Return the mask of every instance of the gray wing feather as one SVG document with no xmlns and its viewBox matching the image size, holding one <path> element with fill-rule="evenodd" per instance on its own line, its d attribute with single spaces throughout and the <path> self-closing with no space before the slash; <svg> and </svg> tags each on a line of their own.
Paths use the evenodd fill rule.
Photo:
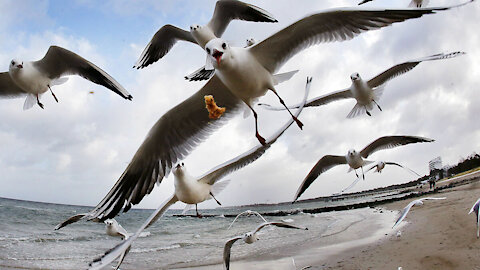
<svg viewBox="0 0 480 270">
<path fill-rule="evenodd" d="M 17 86 L 11 78 L 8 72 L 2 72 L 4 73 L 0 73 L 0 97 L 3 98 L 12 98 L 19 97 L 27 95 L 27 93 Z"/>
<path fill-rule="evenodd" d="M 445 59 L 456 57 L 465 54 L 464 52 L 455 52 L 446 54 L 443 53 L 434 55 L 423 58 L 410 61 L 400 64 L 394 66 L 378 75 L 367 82 L 370 88 L 374 88 L 384 84 L 385 83 L 390 80 L 411 70 L 417 66 L 420 63 L 424 61 L 440 60 Z"/>
<path fill-rule="evenodd" d="M 209 21 L 208 26 L 213 32 L 217 37 L 221 37 L 229 23 L 233 20 L 240 20 L 258 22 L 278 22 L 271 14 L 264 10 L 256 6 L 239 1 L 235 0 L 223 0 L 221 1 L 217 1 L 213 16 L 211 20 Z"/>
<path fill-rule="evenodd" d="M 97 269 L 101 269 L 109 264 L 124 253 L 129 249 L 133 241 L 137 239 L 143 230 L 149 226 L 164 214 L 168 209 L 172 205 L 178 201 L 177 196 L 173 195 L 163 203 L 160 207 L 156 209 L 144 223 L 137 231 L 134 235 L 124 240 L 116 246 L 108 251 L 102 256 L 98 258 L 91 262 L 88 269 L 90 270 Z"/>
<path fill-rule="evenodd" d="M 68 225 L 76 222 L 80 220 L 85 217 L 89 213 L 80 213 L 82 214 L 75 215 L 69 218 L 63 222 L 55 226 L 54 230 L 58 230 Z"/>
<path fill-rule="evenodd" d="M 415 201 L 412 201 L 403 209 L 400 216 L 392 227 L 393 228 L 401 222 L 406 216 L 412 207 L 415 205 Z"/>
<path fill-rule="evenodd" d="M 230 260 L 231 248 L 234 243 L 238 240 L 242 239 L 243 238 L 239 236 L 229 240 L 225 243 L 223 257 L 224 263 L 226 270 L 229 270 L 230 268 Z"/>
<path fill-rule="evenodd" d="M 197 44 L 191 33 L 182 29 L 169 24 L 167 24 L 159 29 L 145 48 L 137 62 L 134 66 L 134 68 L 140 69 L 152 64 L 160 59 L 165 56 L 178 40 L 181 40 Z"/>
<path fill-rule="evenodd" d="M 369 2 L 374 1 L 372 0 L 365 0 L 361 2 L 357 5 L 362 5 Z"/>
<path fill-rule="evenodd" d="M 330 169 L 335 166 L 342 164 L 347 164 L 347 160 L 346 160 L 345 156 L 325 155 L 318 161 L 305 178 L 295 194 L 294 201 L 295 201 L 300 197 L 319 175 Z"/>
<path fill-rule="evenodd" d="M 409 19 L 418 18 L 426 14 L 432 14 L 438 11 L 447 10 L 455 6 L 450 7 L 411 9 L 400 9 L 396 10 L 392 9 L 366 10 L 350 8 L 337 9 L 315 14 L 300 20 L 278 32 L 265 40 L 253 46 L 249 49 L 265 68 L 273 74 L 290 58 L 297 53 L 306 48 L 316 44 L 329 42 L 349 40 L 362 33 L 371 30 L 382 28 L 398 22 L 402 22 Z"/>
<path fill-rule="evenodd" d="M 415 174 L 415 175 L 420 176 L 418 173 L 409 168 L 397 163 L 393 162 L 385 162 L 386 165 L 392 165 L 400 167 Z"/>
<path fill-rule="evenodd" d="M 72 52 L 63 48 L 56 46 L 51 46 L 44 57 L 41 60 L 33 62 L 33 66 L 45 74 L 51 79 L 56 79 L 68 75 L 78 75 L 92 82 L 103 86 L 111 90 L 126 99 L 132 100 L 132 96 L 112 77 L 103 70 L 87 60 Z"/>
<path fill-rule="evenodd" d="M 429 138 L 414 136 L 385 136 L 380 138 L 379 138 L 364 148 L 360 153 L 363 158 L 367 158 L 371 154 L 379 150 L 395 148 L 396 147 L 413 143 L 434 142 L 434 140 Z"/>
<path fill-rule="evenodd" d="M 205 174 L 198 180 L 212 185 L 223 177 L 237 170 L 238 170 L 260 158 L 271 146 L 285 131 L 294 121 L 292 117 L 284 126 L 268 139 L 265 145 L 259 145 L 254 147 L 240 155 L 224 163 L 219 165 L 211 170 Z M 302 106 L 296 111 L 294 115 L 298 117 L 303 109 L 303 105 L 305 102 L 309 92 L 310 88 L 311 79 L 307 78 L 307 82 L 305 92 L 305 94 Z"/>
<path fill-rule="evenodd" d="M 203 66 L 192 73 L 184 77 L 186 80 L 191 81 L 198 81 L 207 80 L 211 78 L 215 73 L 215 71 L 214 69 L 210 70 L 206 70 L 205 67 L 206 66 Z"/>
<path fill-rule="evenodd" d="M 305 228 L 296 226 L 281 222 L 265 222 L 260 225 L 255 229 L 254 233 L 256 233 L 263 228 L 267 226 L 275 226 L 285 228 L 293 229 L 308 230 L 308 228 Z"/>
</svg>

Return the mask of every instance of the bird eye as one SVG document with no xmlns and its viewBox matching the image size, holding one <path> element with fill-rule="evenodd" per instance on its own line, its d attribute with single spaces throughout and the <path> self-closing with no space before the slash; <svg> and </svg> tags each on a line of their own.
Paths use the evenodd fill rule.
<svg viewBox="0 0 480 270">
<path fill-rule="evenodd" d="M 184 166 L 184 163 L 182 163 L 182 166 Z"/>
<path fill-rule="evenodd" d="M 223 43 L 222 46 L 223 49 L 226 49 L 227 46 L 226 43 Z"/>
<path fill-rule="evenodd" d="M 13 61 L 11 61 L 11 65 L 14 65 L 16 63 Z"/>
<path fill-rule="evenodd" d="M 206 49 L 206 50 L 209 55 L 210 53 L 211 52 L 209 48 Z"/>
</svg>

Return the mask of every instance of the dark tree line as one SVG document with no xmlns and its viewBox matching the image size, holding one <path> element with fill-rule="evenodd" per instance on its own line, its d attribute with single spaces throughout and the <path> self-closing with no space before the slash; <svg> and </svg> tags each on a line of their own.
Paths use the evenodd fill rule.
<svg viewBox="0 0 480 270">
<path fill-rule="evenodd" d="M 457 165 L 453 166 L 447 170 L 448 175 L 452 175 L 464 172 L 475 168 L 480 167 L 480 155 L 476 153 L 474 153 L 462 161 L 460 161 Z"/>
</svg>

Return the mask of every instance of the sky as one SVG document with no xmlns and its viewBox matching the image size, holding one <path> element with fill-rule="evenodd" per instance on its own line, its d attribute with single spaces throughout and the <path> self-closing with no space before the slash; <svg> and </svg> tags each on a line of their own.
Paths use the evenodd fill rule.
<svg viewBox="0 0 480 270">
<path fill-rule="evenodd" d="M 206 82 L 187 82 L 182 78 L 205 63 L 205 53 L 199 46 L 180 42 L 160 61 L 142 70 L 131 69 L 150 39 L 162 25 L 172 24 L 187 30 L 191 24 L 207 24 L 213 12 L 215 1 L 174 0 L 108 0 L 104 1 L 82 0 L 63 1 L 33 0 L 0 0 L 0 72 L 6 72 L 12 58 L 28 61 L 41 59 L 51 45 L 57 45 L 75 52 L 98 65 L 115 78 L 134 96 L 133 101 L 125 100 L 109 90 L 76 76 L 71 76 L 67 83 L 53 88 L 59 103 L 47 92 L 42 99 L 45 111 L 37 107 L 23 112 L 23 98 L 0 100 L 0 197 L 66 204 L 97 205 L 121 175 L 153 124 L 167 111 L 201 88 Z M 468 54 L 453 59 L 422 63 L 413 70 L 389 82 L 379 103 L 384 111 L 373 110 L 371 118 L 365 115 L 352 119 L 345 118 L 356 102 L 352 100 L 339 101 L 320 107 L 304 109 L 299 119 L 305 124 L 303 131 L 293 125 L 259 160 L 227 177 L 231 181 L 228 187 L 216 197 L 224 206 L 291 201 L 298 187 L 315 163 L 325 154 L 343 155 L 351 148 L 360 150 L 378 137 L 389 135 L 408 135 L 423 136 L 435 139 L 434 143 L 410 145 L 377 152 L 368 158 L 374 161 L 384 160 L 400 163 L 423 175 L 428 173 L 428 161 L 440 155 L 445 165 L 454 163 L 480 149 L 480 97 L 477 93 L 480 82 L 480 8 L 478 2 L 467 6 L 412 20 L 363 34 L 350 41 L 316 45 L 305 50 L 291 58 L 279 72 L 300 70 L 292 79 L 277 86 L 277 90 L 287 103 L 296 104 L 302 99 L 306 76 L 313 76 L 310 98 L 350 87 L 350 74 L 357 72 L 365 79 L 369 79 L 398 63 L 443 52 L 463 51 Z M 189 174 L 200 176 L 215 166 L 248 150 L 257 144 L 252 115 L 245 119 L 239 114 L 183 159 Z M 249 1 L 269 11 L 280 21 L 276 24 L 235 21 L 230 24 L 223 37 L 235 46 L 243 46 L 246 39 L 252 37 L 260 41 L 305 16 L 331 8 L 354 6 L 359 1 L 349 0 L 296 1 L 294 6 L 290 0 Z M 355 180 L 355 173 L 347 173 L 348 166 L 342 164 L 321 175 L 303 195 L 301 199 L 327 196 L 340 191 Z M 411 181 L 415 178 L 411 173 L 396 167 L 387 168 L 380 174 L 367 173 L 365 181 L 359 182 L 352 192 Z M 260 133 L 266 138 L 290 119 L 286 112 L 271 112 L 258 108 Z M 174 191 L 171 175 L 136 207 L 155 208 Z M 405 8 L 410 0 L 375 0 L 362 8 Z M 429 5 L 438 6 L 462 2 L 450 0 L 432 0 Z M 278 105 L 278 101 L 271 92 L 259 101 Z M 200 204 L 200 208 L 216 207 L 215 201 Z"/>
</svg>

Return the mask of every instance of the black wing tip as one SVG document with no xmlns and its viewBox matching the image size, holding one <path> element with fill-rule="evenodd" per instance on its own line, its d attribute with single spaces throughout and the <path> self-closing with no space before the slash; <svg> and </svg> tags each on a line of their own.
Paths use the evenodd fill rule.
<svg viewBox="0 0 480 270">
<path fill-rule="evenodd" d="M 128 96 L 124 98 L 131 101 L 132 99 L 133 101 L 133 96 L 131 95 L 128 95 Z"/>
</svg>

